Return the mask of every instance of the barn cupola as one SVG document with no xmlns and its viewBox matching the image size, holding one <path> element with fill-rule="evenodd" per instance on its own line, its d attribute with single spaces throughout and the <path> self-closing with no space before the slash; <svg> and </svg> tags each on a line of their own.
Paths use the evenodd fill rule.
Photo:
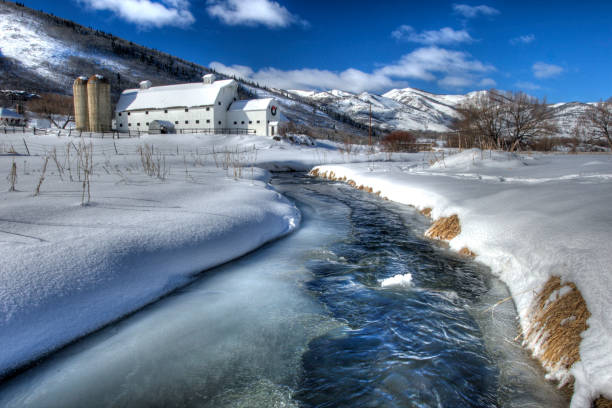
<svg viewBox="0 0 612 408">
<path fill-rule="evenodd" d="M 211 84 L 215 82 L 216 78 L 217 77 L 213 74 L 207 74 L 202 77 L 203 79 L 203 83 L 206 84 Z"/>
<path fill-rule="evenodd" d="M 148 80 L 147 80 L 140 82 L 140 84 L 139 85 L 141 90 L 143 90 L 151 88 L 152 84 L 152 82 Z"/>
</svg>

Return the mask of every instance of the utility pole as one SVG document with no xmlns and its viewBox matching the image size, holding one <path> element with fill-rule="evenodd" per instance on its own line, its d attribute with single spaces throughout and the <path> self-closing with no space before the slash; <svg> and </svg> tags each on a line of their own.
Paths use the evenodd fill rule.
<svg viewBox="0 0 612 408">
<path fill-rule="evenodd" d="M 370 101 L 369 106 L 369 142 L 370 148 L 372 145 L 372 106 Z"/>
</svg>

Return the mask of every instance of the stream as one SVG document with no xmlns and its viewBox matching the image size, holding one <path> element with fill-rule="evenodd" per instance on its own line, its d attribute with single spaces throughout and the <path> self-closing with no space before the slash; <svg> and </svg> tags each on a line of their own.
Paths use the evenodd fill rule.
<svg viewBox="0 0 612 408">
<path fill-rule="evenodd" d="M 545 381 L 543 372 L 516 340 L 518 320 L 512 302 L 495 303 L 509 296 L 506 286 L 490 274 L 488 268 L 458 256 L 422 237 L 427 221 L 413 209 L 382 200 L 339 183 L 311 179 L 301 174 L 279 174 L 271 181 L 275 188 L 295 202 L 304 216 L 298 231 L 239 259 L 201 274 L 192 284 L 67 347 L 0 385 L 0 407 L 415 407 L 563 407 L 569 405 L 552 384 Z"/>
</svg>

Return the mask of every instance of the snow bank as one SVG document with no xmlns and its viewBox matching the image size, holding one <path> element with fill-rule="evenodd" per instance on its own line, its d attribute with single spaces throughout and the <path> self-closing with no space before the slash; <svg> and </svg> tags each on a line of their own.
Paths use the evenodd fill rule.
<svg viewBox="0 0 612 408">
<path fill-rule="evenodd" d="M 561 367 L 547 367 L 552 377 L 563 381 L 571 374 L 576 379 L 572 407 L 589 407 L 592 400 L 600 395 L 612 399 L 612 320 L 609 313 L 612 308 L 612 275 L 609 270 L 612 263 L 612 213 L 609 209 L 612 201 L 612 158 L 606 155 L 559 155 L 509 156 L 502 152 L 487 158 L 488 152 L 468 151 L 455 156 L 447 157 L 431 166 L 417 162 L 356 164 L 319 166 L 315 168 L 320 174 L 333 172 L 337 179 L 353 180 L 355 184 L 370 187 L 386 198 L 422 209 L 431 207 L 433 219 L 458 214 L 461 224 L 461 233 L 450 242 L 451 249 L 458 250 L 466 247 L 475 252 L 479 261 L 488 265 L 510 287 L 520 316 L 523 333 L 531 326 L 530 308 L 536 294 L 551 276 L 560 276 L 563 282 L 573 282 L 582 294 L 591 314 L 580 347 L 580 360 L 569 371 Z M 539 344 L 526 344 L 537 354 Z"/>
<path fill-rule="evenodd" d="M 192 280 L 195 274 L 240 256 L 297 228 L 301 219 L 297 208 L 268 185 L 269 172 L 258 167 L 298 169 L 331 161 L 342 162 L 348 158 L 331 145 L 304 146 L 255 136 L 200 135 L 146 136 L 139 139 L 85 139 L 17 134 L 4 136 L 0 142 L 0 171 L 7 175 L 14 162 L 17 166 L 17 192 L 8 192 L 7 184 L 0 193 L 0 257 L 0 376 L 151 302 Z M 91 203 L 82 207 L 83 164 L 79 162 L 75 148 L 92 143 L 94 169 L 91 175 Z M 139 149 L 146 144 L 152 153 L 151 160 L 160 167 L 159 176 L 145 174 Z M 47 154 L 49 160 L 39 196 L 33 196 Z"/>
</svg>

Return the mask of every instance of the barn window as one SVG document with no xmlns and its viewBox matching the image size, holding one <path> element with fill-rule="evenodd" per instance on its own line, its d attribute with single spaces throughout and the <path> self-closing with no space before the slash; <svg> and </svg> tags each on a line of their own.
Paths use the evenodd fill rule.
<svg viewBox="0 0 612 408">
<path fill-rule="evenodd" d="M 218 103 L 219 107 L 221 105 L 221 101 L 219 101 Z"/>
<path fill-rule="evenodd" d="M 185 108 L 185 112 L 189 112 L 189 109 L 187 108 Z"/>
<path fill-rule="evenodd" d="M 211 109 L 208 107 L 206 107 L 206 111 L 209 111 Z"/>
<path fill-rule="evenodd" d="M 206 123 L 210 123 L 210 119 L 208 119 L 207 118 Z"/>
<path fill-rule="evenodd" d="M 233 125 L 237 125 L 237 122 L 236 121 L 232 122 L 235 124 Z"/>
<path fill-rule="evenodd" d="M 252 121 L 250 119 L 249 124 L 252 124 Z"/>
<path fill-rule="evenodd" d="M 123 124 L 118 125 L 121 127 L 123 127 Z"/>
<path fill-rule="evenodd" d="M 163 113 L 166 113 L 167 115 L 168 111 L 167 109 L 163 111 L 165 112 Z"/>
<path fill-rule="evenodd" d="M 140 126 L 140 123 L 137 123 L 137 126 Z"/>
<path fill-rule="evenodd" d="M 119 111 L 118 116 L 122 116 L 122 113 L 120 112 Z"/>
<path fill-rule="evenodd" d="M 146 122 L 146 126 L 149 126 L 149 122 Z"/>
<path fill-rule="evenodd" d="M 241 121 L 241 124 L 244 125 L 246 123 L 243 121 Z"/>
<path fill-rule="evenodd" d="M 196 120 L 196 124 L 199 124 L 201 122 L 198 120 Z"/>
<path fill-rule="evenodd" d="M 130 112 L 126 113 L 129 115 L 127 116 L 130 116 Z"/>
<path fill-rule="evenodd" d="M 174 123 L 178 125 L 179 122 L 178 121 L 174 121 L 176 122 Z"/>
<path fill-rule="evenodd" d="M 221 125 L 223 123 L 220 121 L 218 121 L 218 124 Z"/>
<path fill-rule="evenodd" d="M 189 121 L 187 120 L 185 120 L 185 124 L 189 124 Z"/>
<path fill-rule="evenodd" d="M 128 126 L 132 126 L 132 124 L 130 123 L 128 123 Z"/>
<path fill-rule="evenodd" d="M 149 111 L 145 111 L 145 114 L 148 115 L 149 113 Z"/>
<path fill-rule="evenodd" d="M 257 120 L 257 124 L 260 124 L 260 120 Z"/>
</svg>

